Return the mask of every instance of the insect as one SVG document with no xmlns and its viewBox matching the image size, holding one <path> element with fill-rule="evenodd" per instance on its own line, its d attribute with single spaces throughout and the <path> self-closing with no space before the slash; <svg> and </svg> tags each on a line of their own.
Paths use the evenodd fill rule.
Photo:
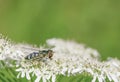
<svg viewBox="0 0 120 82">
<path fill-rule="evenodd" d="M 28 60 L 36 60 L 45 61 L 47 59 L 52 59 L 53 53 L 53 51 L 51 50 L 43 50 L 39 51 L 33 52 L 26 56 L 25 59 Z"/>
</svg>

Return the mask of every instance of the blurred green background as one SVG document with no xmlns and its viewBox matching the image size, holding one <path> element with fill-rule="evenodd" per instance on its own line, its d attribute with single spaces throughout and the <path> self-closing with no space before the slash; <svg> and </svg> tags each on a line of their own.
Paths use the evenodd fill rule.
<svg viewBox="0 0 120 82">
<path fill-rule="evenodd" d="M 101 53 L 103 59 L 106 59 L 108 56 L 120 58 L 120 30 L 120 0 L 0 0 L 0 33 L 1 33 L 10 38 L 14 41 L 19 42 L 26 42 L 32 44 L 38 44 L 45 43 L 45 40 L 53 37 L 67 39 L 71 39 L 81 43 L 85 43 L 86 45 L 96 49 Z"/>
</svg>

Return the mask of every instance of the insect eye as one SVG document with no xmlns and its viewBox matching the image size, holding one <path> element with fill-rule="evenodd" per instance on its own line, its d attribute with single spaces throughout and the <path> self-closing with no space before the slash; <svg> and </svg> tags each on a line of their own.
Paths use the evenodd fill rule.
<svg viewBox="0 0 120 82">
<path fill-rule="evenodd" d="M 53 51 L 52 50 L 48 50 L 49 57 L 50 59 L 53 55 Z"/>
</svg>

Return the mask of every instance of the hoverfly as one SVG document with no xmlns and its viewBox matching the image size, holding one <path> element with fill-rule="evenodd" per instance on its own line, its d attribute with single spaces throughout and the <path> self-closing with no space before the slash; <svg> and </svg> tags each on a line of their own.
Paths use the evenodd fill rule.
<svg viewBox="0 0 120 82">
<path fill-rule="evenodd" d="M 45 61 L 47 59 L 52 59 L 53 53 L 53 51 L 51 50 L 40 50 L 42 51 L 38 50 L 40 51 L 33 52 L 26 56 L 25 59 L 28 60 L 34 60 Z"/>
</svg>

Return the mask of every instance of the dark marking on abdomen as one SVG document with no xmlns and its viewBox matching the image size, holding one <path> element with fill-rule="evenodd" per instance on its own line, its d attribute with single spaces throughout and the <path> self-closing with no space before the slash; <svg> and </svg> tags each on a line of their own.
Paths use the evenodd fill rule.
<svg viewBox="0 0 120 82">
<path fill-rule="evenodd" d="M 39 54 L 39 52 L 35 52 L 31 53 L 24 58 L 27 59 L 29 60 L 33 58 L 38 56 Z"/>
</svg>

